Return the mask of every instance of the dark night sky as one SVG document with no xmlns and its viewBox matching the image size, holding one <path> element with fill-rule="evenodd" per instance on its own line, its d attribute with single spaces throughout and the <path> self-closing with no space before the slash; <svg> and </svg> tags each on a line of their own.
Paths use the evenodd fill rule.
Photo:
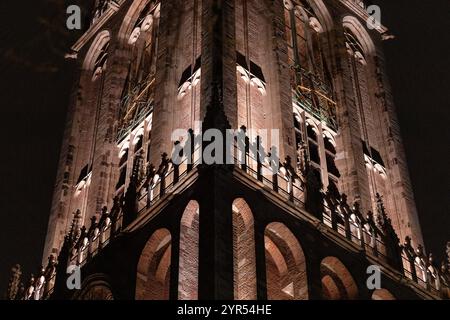
<svg viewBox="0 0 450 320">
<path fill-rule="evenodd" d="M 2 154 L 0 158 L 0 217 L 1 221 L 0 242 L 0 298 L 6 288 L 10 267 L 16 263 L 21 263 L 27 275 L 36 270 L 40 263 L 56 171 L 67 103 L 72 81 L 70 65 L 62 59 L 65 49 L 80 35 L 65 29 L 65 0 L 36 0 L 30 1 L 2 0 L 0 4 L 0 131 L 2 139 Z M 400 121 L 419 213 L 427 248 L 441 258 L 447 240 L 450 240 L 449 160 L 450 71 L 449 60 L 450 0 L 373 0 L 382 7 L 382 21 L 397 38 L 384 43 L 390 77 Z M 70 4 L 90 1 L 76 0 Z"/>
</svg>

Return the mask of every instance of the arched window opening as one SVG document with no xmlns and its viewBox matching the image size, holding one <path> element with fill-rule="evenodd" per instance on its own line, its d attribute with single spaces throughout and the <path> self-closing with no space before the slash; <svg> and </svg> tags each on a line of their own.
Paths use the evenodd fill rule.
<svg viewBox="0 0 450 320">
<path fill-rule="evenodd" d="M 323 259 L 320 266 L 322 287 L 322 298 L 326 300 L 351 300 L 358 299 L 358 288 L 353 278 L 348 270 L 339 259 L 332 257 L 328 257 Z"/>
<path fill-rule="evenodd" d="M 336 155 L 336 149 L 330 138 L 326 137 L 324 137 L 324 143 L 326 151 L 330 152 L 331 154 Z"/>
<path fill-rule="evenodd" d="M 116 185 L 116 190 L 119 190 L 125 185 L 127 176 L 127 167 L 129 154 L 129 150 L 128 148 L 123 151 L 119 161 L 119 176 L 118 181 Z"/>
<path fill-rule="evenodd" d="M 122 188 L 125 185 L 126 181 L 127 171 L 127 167 L 126 165 L 122 167 L 119 172 L 119 177 L 118 181 L 116 185 L 116 190 L 118 190 Z"/>
<path fill-rule="evenodd" d="M 323 75 L 323 68 L 325 64 L 321 52 L 321 46 L 320 35 L 324 30 L 309 2 L 305 0 L 301 0 L 299 5 L 295 5 L 295 7 L 291 1 L 285 1 L 285 23 L 289 54 L 291 65 L 297 65 L 312 72 Z"/>
<path fill-rule="evenodd" d="M 302 173 L 305 169 L 306 151 L 307 147 L 305 143 L 304 131 L 303 126 L 300 115 L 294 112 L 294 124 L 295 138 L 297 153 L 297 170 Z"/>
<path fill-rule="evenodd" d="M 273 223 L 268 225 L 265 231 L 266 272 L 267 290 L 267 298 L 270 300 L 307 300 L 309 296 L 308 289 L 305 257 L 302 249 L 297 239 L 287 227 L 281 223 Z"/>
<path fill-rule="evenodd" d="M 297 118 L 297 117 L 295 114 L 293 118 L 294 122 L 294 128 L 299 131 L 301 131 L 302 130 L 301 123 Z"/>
<path fill-rule="evenodd" d="M 317 136 L 317 134 L 313 126 L 309 124 L 307 126 L 307 130 L 308 138 L 315 142 L 317 142 L 318 141 Z"/>
<path fill-rule="evenodd" d="M 170 292 L 170 277 L 171 255 L 171 233 L 166 229 L 160 229 L 155 231 L 145 246 L 141 254 L 137 267 L 136 292 L 136 300 L 168 300 Z"/>
<path fill-rule="evenodd" d="M 120 167 L 121 167 L 125 164 L 127 163 L 128 159 L 128 149 L 126 149 L 123 153 L 123 154 L 120 159 L 119 166 Z"/>
<path fill-rule="evenodd" d="M 325 188 L 332 182 L 336 185 L 340 174 L 335 162 L 336 151 L 334 146 L 327 145 L 327 141 L 322 141 L 322 131 L 328 131 L 332 136 L 336 135 L 337 129 L 336 103 L 334 97 L 334 93 L 330 65 L 325 57 L 329 56 L 328 47 L 324 44 L 329 42 L 328 32 L 332 27 L 330 16 L 321 0 L 302 0 L 298 1 L 284 0 L 285 12 L 285 24 L 288 48 L 288 56 L 291 67 L 291 79 L 293 90 L 294 113 L 301 115 L 305 121 L 304 129 L 298 127 L 295 117 L 294 124 L 296 140 L 298 167 L 302 172 L 307 165 L 304 161 L 309 161 L 309 165 L 323 177 L 321 181 Z M 300 143 L 301 136 L 305 137 L 305 143 Z"/>
<path fill-rule="evenodd" d="M 340 173 L 337 167 L 335 162 L 336 156 L 336 148 L 334 143 L 331 138 L 326 135 L 331 135 L 331 133 L 324 133 L 324 143 L 326 160 L 327 168 L 329 175 L 329 184 L 333 183 L 331 182 L 336 182 L 339 177 L 340 177 Z"/>
<path fill-rule="evenodd" d="M 333 193 L 331 194 L 339 194 L 339 190 L 337 186 L 337 181 L 336 181 L 332 179 L 331 180 L 330 178 L 329 183 L 328 189 Z"/>
<path fill-rule="evenodd" d="M 151 158 L 151 143 L 152 131 L 150 127 L 147 138 L 147 163 L 149 163 Z"/>
<path fill-rule="evenodd" d="M 338 178 L 340 177 L 340 173 L 335 163 L 335 155 L 329 154 L 331 153 L 326 153 L 326 159 L 328 171 L 329 173 Z"/>
<path fill-rule="evenodd" d="M 195 201 L 190 201 L 184 212 L 181 220 L 180 239 L 179 270 L 178 297 L 179 300 L 194 300 L 198 299 L 198 274 L 199 252 L 199 204 Z"/>
<path fill-rule="evenodd" d="M 365 55 L 363 46 L 361 44 L 348 28 L 344 28 L 344 34 L 346 42 L 346 46 L 349 53 L 353 55 L 354 57 L 359 59 L 358 62 L 365 64 Z"/>
<path fill-rule="evenodd" d="M 132 45 L 136 43 L 140 38 L 145 36 L 145 32 L 149 31 L 154 25 L 154 20 L 159 18 L 159 14 L 160 6 L 159 4 L 155 6 L 154 2 L 150 1 L 144 8 L 141 12 L 135 24 L 132 32 L 128 40 L 128 44 Z"/>
<path fill-rule="evenodd" d="M 320 121 L 318 124 L 308 113 L 297 106 L 294 106 L 294 112 L 295 116 L 294 120 L 297 143 L 297 155 L 298 169 L 303 172 L 302 168 L 305 168 L 306 160 L 310 168 L 312 168 L 326 190 L 328 186 L 337 187 L 341 175 L 336 163 L 337 149 L 335 139 L 336 133 Z M 300 125 L 300 129 L 296 128 Z"/>
<path fill-rule="evenodd" d="M 344 30 L 346 49 L 347 47 L 349 65 L 351 72 L 351 77 L 353 81 L 355 100 L 357 104 L 357 117 L 363 141 L 368 141 L 371 127 L 372 116 L 370 112 L 370 108 L 367 65 L 364 48 L 361 43 L 349 28 L 345 27 Z"/>
<path fill-rule="evenodd" d="M 376 210 L 376 194 L 387 194 L 386 173 L 383 167 L 380 153 L 375 149 L 379 147 L 377 144 L 380 138 L 380 130 L 378 120 L 377 111 L 374 105 L 376 97 L 371 89 L 373 85 L 372 81 L 375 76 L 374 71 L 374 62 L 373 57 L 375 49 L 369 35 L 364 28 L 356 18 L 347 16 L 343 19 L 345 42 L 348 54 L 348 63 L 351 77 L 353 84 L 356 107 L 357 118 L 363 143 L 364 156 L 368 181 L 369 192 L 372 210 Z"/>
<path fill-rule="evenodd" d="M 244 199 L 240 198 L 234 201 L 232 206 L 233 222 L 233 254 L 234 276 L 234 300 L 257 300 L 256 264 L 255 240 L 254 229 L 254 220 L 252 211 Z"/>
<path fill-rule="evenodd" d="M 132 9 L 136 9 L 133 4 L 131 11 L 131 17 L 127 21 L 135 21 L 134 26 L 130 32 L 127 42 L 130 47 L 131 53 L 131 57 L 122 95 L 118 118 L 119 118 L 118 140 L 120 140 L 140 123 L 146 119 L 152 111 L 154 96 L 154 77 L 156 70 L 160 9 L 160 4 L 153 1 L 140 1 L 148 3 L 138 12 L 134 12 Z"/>
<path fill-rule="evenodd" d="M 294 91 L 294 102 L 319 120 L 326 122 L 331 127 L 335 129 L 337 125 L 335 108 L 336 104 L 333 97 L 333 90 L 332 79 L 330 69 L 326 60 L 323 43 L 327 40 L 325 31 L 320 19 L 310 4 L 310 1 L 304 0 L 299 1 L 298 6 L 289 0 L 285 0 L 285 24 L 288 48 L 288 56 L 291 67 L 291 80 Z"/>
<path fill-rule="evenodd" d="M 92 81 L 95 81 L 105 70 L 107 66 L 108 57 L 109 53 L 110 39 L 110 33 L 105 30 L 100 32 L 99 32 L 89 50 L 83 63 L 83 69 L 89 72 L 92 72 Z"/>
<path fill-rule="evenodd" d="M 310 140 L 309 143 L 309 148 L 310 160 L 314 162 L 315 164 L 320 165 L 321 161 L 320 160 L 319 147 L 314 143 Z"/>
</svg>

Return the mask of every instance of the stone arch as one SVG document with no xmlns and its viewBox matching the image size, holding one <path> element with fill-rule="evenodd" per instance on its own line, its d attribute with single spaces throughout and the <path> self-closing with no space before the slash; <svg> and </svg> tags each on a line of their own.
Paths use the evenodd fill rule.
<svg viewBox="0 0 450 320">
<path fill-rule="evenodd" d="M 319 122 L 311 117 L 308 116 L 306 119 L 306 126 L 310 126 L 314 132 L 318 135 L 320 135 L 319 124 Z"/>
<path fill-rule="evenodd" d="M 345 16 L 342 21 L 343 21 L 343 27 L 352 33 L 359 42 L 363 48 L 365 55 L 373 56 L 375 53 L 375 46 L 370 36 L 365 28 L 358 19 L 352 16 Z"/>
<path fill-rule="evenodd" d="M 267 298 L 270 300 L 307 300 L 309 296 L 308 289 L 305 257 L 300 244 L 294 235 L 284 224 L 276 222 L 268 225 L 265 230 L 266 273 L 267 289 Z"/>
<path fill-rule="evenodd" d="M 254 219 L 253 214 L 246 201 L 242 198 L 238 198 L 232 203 L 233 237 L 233 254 L 234 276 L 234 298 L 237 300 L 247 300 L 251 299 L 255 300 L 257 296 L 256 258 L 254 226 Z"/>
<path fill-rule="evenodd" d="M 170 276 L 171 254 L 171 235 L 169 230 L 165 229 L 159 229 L 153 233 L 142 251 L 137 267 L 136 292 L 136 300 L 168 300 L 170 291 Z"/>
<path fill-rule="evenodd" d="M 373 291 L 371 298 L 373 300 L 397 300 L 393 294 L 389 291 L 386 289 L 385 289 L 381 288 L 383 289 L 378 289 Z"/>
<path fill-rule="evenodd" d="M 319 21 L 324 28 L 324 32 L 331 31 L 333 28 L 333 21 L 329 12 L 329 11 L 326 6 L 323 2 L 322 0 L 307 0 L 311 7 L 314 11 Z"/>
<path fill-rule="evenodd" d="M 185 210 L 181 219 L 180 234 L 179 272 L 178 289 L 178 300 L 194 300 L 198 299 L 198 277 L 199 255 L 199 205 L 197 201 L 190 201 Z"/>
<path fill-rule="evenodd" d="M 358 288 L 354 279 L 343 263 L 337 257 L 327 257 L 322 260 L 320 267 L 322 287 L 322 297 L 327 300 L 353 300 L 358 299 Z"/>
<path fill-rule="evenodd" d="M 333 21 L 329 12 L 322 0 L 306 0 L 306 1 L 311 7 L 314 11 L 318 18 L 320 24 L 325 27 L 323 31 L 328 31 L 332 30 L 333 26 Z M 283 0 L 285 7 L 291 10 L 296 7 L 300 5 L 298 0 Z"/>
<path fill-rule="evenodd" d="M 85 280 L 83 285 L 81 291 L 74 296 L 74 300 L 114 300 L 114 296 L 112 292 L 112 289 L 109 283 L 103 275 L 94 275 L 89 277 Z"/>
<path fill-rule="evenodd" d="M 128 43 L 128 40 L 131 35 L 133 31 L 134 26 L 136 23 L 141 13 L 147 6 L 149 4 L 153 2 L 154 5 L 156 5 L 161 1 L 151 0 L 134 0 L 129 8 L 127 13 L 124 18 L 118 34 L 118 38 L 121 43 Z"/>
<path fill-rule="evenodd" d="M 111 34 L 109 30 L 104 29 L 98 32 L 91 42 L 85 54 L 84 59 L 79 59 L 81 63 L 79 77 L 77 81 L 77 87 L 76 98 L 72 101 L 74 110 L 73 119 L 74 125 L 72 129 L 76 134 L 72 135 L 70 144 L 74 146 L 76 156 L 71 165 L 67 168 L 71 175 L 80 182 L 88 180 L 88 175 L 92 168 L 89 164 L 92 152 L 93 144 L 86 142 L 95 140 L 96 129 L 95 129 L 104 92 L 105 71 L 109 67 L 110 55 L 110 46 Z M 75 212 L 80 211 L 80 221 L 81 225 L 85 225 L 89 224 L 90 219 L 95 213 L 96 209 L 92 207 L 87 200 L 91 189 L 82 183 L 77 186 L 75 195 L 68 203 L 67 212 Z M 66 225 L 70 222 L 66 219 Z"/>
<path fill-rule="evenodd" d="M 96 60 L 101 49 L 109 42 L 111 38 L 111 34 L 108 30 L 104 30 L 100 32 L 99 32 L 93 42 L 86 55 L 85 59 L 83 63 L 83 70 L 92 71 L 93 71 L 95 63 Z"/>
</svg>

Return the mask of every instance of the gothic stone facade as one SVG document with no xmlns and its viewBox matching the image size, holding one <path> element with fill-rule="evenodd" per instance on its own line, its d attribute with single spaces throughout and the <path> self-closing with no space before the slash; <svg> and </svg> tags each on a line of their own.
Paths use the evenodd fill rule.
<svg viewBox="0 0 450 320">
<path fill-rule="evenodd" d="M 420 246 L 423 242 L 381 47 L 387 31 L 383 26 L 370 31 L 365 24 L 368 18 L 362 1 L 354 0 L 121 0 L 97 2 L 92 25 L 73 47 L 78 74 L 70 105 L 44 254 L 60 256 L 54 296 L 58 298 L 104 299 L 345 299 L 432 298 L 439 287 L 421 250 L 415 252 L 410 245 Z M 283 169 L 272 177 L 262 173 L 263 161 L 246 156 L 244 165 L 207 165 L 199 163 L 198 151 L 188 155 L 195 163 L 174 165 L 164 153 L 170 154 L 176 140 L 182 144 L 189 142 L 189 135 L 172 138 L 174 130 L 198 129 L 200 121 L 204 128 L 247 128 L 251 143 L 267 129 L 279 129 L 278 153 Z M 65 289 L 65 268 L 72 263 L 82 266 L 83 290 L 74 294 Z M 371 265 L 381 265 L 384 289 L 373 292 L 366 287 L 366 268 Z M 275 143 L 269 136 L 262 141 L 267 150 Z M 408 241 L 401 247 L 396 235 Z"/>
</svg>

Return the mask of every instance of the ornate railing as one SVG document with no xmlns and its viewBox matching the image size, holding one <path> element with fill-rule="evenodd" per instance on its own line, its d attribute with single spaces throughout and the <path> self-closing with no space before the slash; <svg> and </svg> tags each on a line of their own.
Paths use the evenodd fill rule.
<svg viewBox="0 0 450 320">
<path fill-rule="evenodd" d="M 88 230 L 83 226 L 80 230 L 79 234 L 71 235 L 72 239 L 69 238 L 71 250 L 69 257 L 69 265 L 83 266 L 86 262 L 96 256 L 100 250 L 106 247 L 109 243 L 110 239 L 121 231 L 123 214 L 119 202 L 120 200 L 116 198 L 114 207 L 109 214 L 106 207 L 104 207 L 101 216 L 99 223 L 95 215 L 91 220 L 91 224 Z"/>
<path fill-rule="evenodd" d="M 409 237 L 402 246 L 385 211 L 381 196 L 377 195 L 377 216 L 369 211 L 365 217 L 361 212 L 357 201 L 351 207 L 347 202 L 347 197 L 330 189 L 325 192 L 314 187 L 317 183 L 315 175 L 306 167 L 303 173 L 293 168 L 289 157 L 279 166 L 279 170 L 274 171 L 266 157 L 259 153 L 257 157 L 251 153 L 246 139 L 245 151 L 240 151 L 237 142 L 234 146 L 233 159 L 235 169 L 258 182 L 270 192 L 278 195 L 286 203 L 318 219 L 338 236 L 354 244 L 369 257 L 394 268 L 425 290 L 445 298 L 449 298 L 450 268 L 447 260 L 440 269 L 435 265 L 431 253 L 427 258 L 424 254 L 423 248 L 413 249 Z M 116 197 L 112 209 L 108 212 L 107 207 L 103 208 L 99 221 L 93 216 L 89 228 L 79 226 L 81 215 L 79 210 L 75 215 L 69 232 L 65 238 L 58 263 L 66 266 L 73 265 L 81 267 L 91 260 L 140 215 L 144 214 L 153 207 L 189 176 L 202 161 L 201 146 L 192 145 L 191 151 L 180 164 L 174 164 L 167 154 L 162 155 L 161 162 L 157 169 L 150 165 L 144 178 L 137 176 L 141 171 L 142 161 L 135 161 L 132 180 L 126 194 L 120 198 Z M 38 278 L 31 277 L 28 287 L 14 295 L 20 299 L 46 299 L 52 294 L 56 276 L 56 259 L 51 255 L 47 268 L 41 268 Z M 189 130 L 189 134 L 193 142 L 193 131 Z M 16 275 L 13 283 L 18 282 Z M 450 243 L 447 250 L 450 255 Z M 270 157 L 270 161 L 274 161 L 274 157 Z M 257 136 L 256 141 L 262 141 Z"/>
</svg>

